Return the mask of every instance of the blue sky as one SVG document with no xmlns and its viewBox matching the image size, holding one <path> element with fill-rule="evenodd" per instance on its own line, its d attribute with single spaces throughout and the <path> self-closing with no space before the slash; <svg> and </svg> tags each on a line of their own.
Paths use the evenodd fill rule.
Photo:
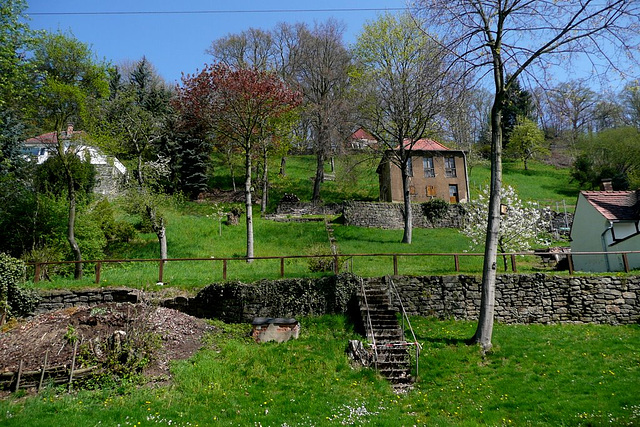
<svg viewBox="0 0 640 427">
<path fill-rule="evenodd" d="M 232 33 L 238 33 L 251 27 L 270 30 L 279 22 L 306 22 L 323 21 L 330 17 L 343 21 L 347 27 L 345 38 L 346 43 L 354 42 L 364 23 L 375 18 L 381 11 L 370 10 L 319 12 L 318 9 L 380 9 L 405 7 L 405 0 L 325 0 L 321 2 L 282 0 L 254 1 L 246 0 L 226 1 L 204 0 L 177 1 L 155 0 L 112 0 L 108 2 L 69 0 L 30 0 L 27 12 L 31 19 L 29 23 L 32 29 L 71 31 L 76 38 L 90 46 L 98 58 L 103 58 L 115 64 L 128 60 L 135 61 L 146 55 L 168 83 L 178 82 L 182 72 L 193 73 L 212 60 L 204 51 L 215 40 Z M 288 10 L 297 12 L 206 13 L 196 14 L 96 14 L 86 15 L 77 13 L 114 12 L 225 11 Z M 41 15 L 37 13 L 61 13 L 76 13 L 60 15 L 56 14 Z M 316 9 L 316 11 L 300 12 L 308 9 Z"/>
</svg>

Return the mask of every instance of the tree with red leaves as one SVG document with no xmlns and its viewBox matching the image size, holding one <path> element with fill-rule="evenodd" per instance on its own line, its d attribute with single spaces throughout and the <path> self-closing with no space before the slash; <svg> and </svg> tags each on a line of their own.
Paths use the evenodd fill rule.
<svg viewBox="0 0 640 427">
<path fill-rule="evenodd" d="M 277 120 L 301 104 L 301 94 L 287 87 L 275 74 L 254 69 L 232 69 L 222 64 L 207 65 L 198 75 L 183 77 L 176 99 L 176 106 L 188 126 L 205 126 L 219 141 L 236 145 L 244 153 L 245 179 L 245 194 L 247 237 L 247 257 L 249 263 L 254 255 L 252 208 L 252 157 L 259 144 L 277 137 Z"/>
</svg>

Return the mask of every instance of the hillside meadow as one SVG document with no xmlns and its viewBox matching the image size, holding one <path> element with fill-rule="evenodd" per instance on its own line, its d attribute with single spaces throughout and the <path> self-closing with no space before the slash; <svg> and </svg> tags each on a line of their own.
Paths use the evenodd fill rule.
<svg viewBox="0 0 640 427">
<path fill-rule="evenodd" d="M 208 202 L 202 203 L 179 201 L 164 209 L 170 258 L 206 258 L 212 261 L 171 261 L 163 266 L 163 283 L 168 286 L 195 291 L 209 283 L 223 280 L 223 264 L 215 258 L 242 258 L 245 253 L 246 229 L 243 217 L 236 227 L 219 221 L 211 215 L 218 206 Z M 482 248 L 472 248 L 468 238 L 455 229 L 414 229 L 414 242 L 410 245 L 401 244 L 402 230 L 371 229 L 342 225 L 335 216 L 330 218 L 340 254 L 355 254 L 360 256 L 344 256 L 340 258 L 340 270 L 364 276 L 380 276 L 393 273 L 393 257 L 362 257 L 366 254 L 437 254 L 482 252 Z M 329 254 L 328 236 L 321 217 L 317 221 L 284 223 L 263 219 L 256 205 L 254 209 L 255 256 L 264 257 Z M 505 163 L 505 184 L 514 186 L 525 200 L 534 200 L 562 211 L 565 206 L 571 211 L 579 190 L 572 184 L 567 170 L 533 162 L 527 172 L 517 163 Z M 326 165 L 327 181 L 323 184 L 321 196 L 325 203 L 335 203 L 347 200 L 376 200 L 378 189 L 376 172 L 377 159 L 365 155 L 341 156 L 335 160 L 335 171 Z M 290 156 L 287 161 L 286 176 L 277 175 L 279 162 L 275 158 L 270 166 L 272 177 L 269 211 L 275 210 L 275 205 L 285 193 L 295 194 L 303 201 L 310 200 L 315 164 L 314 156 Z M 103 264 L 100 286 L 120 285 L 141 288 L 154 288 L 159 276 L 157 262 Z M 453 256 L 398 256 L 399 274 L 451 274 L 455 267 Z M 227 262 L 227 278 L 246 281 L 281 277 L 280 259 L 257 260 L 250 264 L 240 260 Z M 139 233 L 131 243 L 111 247 L 108 259 L 153 259 L 159 256 L 157 240 L 153 233 Z M 308 260 L 291 258 L 284 261 L 284 277 L 311 277 L 332 272 L 312 272 Z M 40 282 L 36 286 L 46 288 L 91 286 L 96 280 L 89 264 L 84 279 L 79 281 L 56 277 L 53 282 Z M 489 168 L 485 165 L 473 166 L 470 172 L 471 196 L 489 181 Z M 518 272 L 550 271 L 536 257 L 517 257 Z M 229 191 L 232 187 L 228 168 L 222 163 L 216 165 L 213 184 Z M 481 273 L 481 257 L 460 257 L 460 273 L 471 274 Z M 140 220 L 120 211 L 120 218 L 134 223 Z M 232 205 L 221 203 L 221 207 L 227 211 Z"/>
<path fill-rule="evenodd" d="M 371 369 L 351 366 L 344 351 L 349 339 L 360 339 L 345 316 L 302 317 L 300 339 L 280 344 L 257 344 L 248 338 L 249 325 L 211 322 L 215 328 L 195 357 L 172 363 L 172 378 L 157 378 L 145 386 L 139 377 L 127 377 L 118 382 L 96 383 L 91 390 L 73 390 L 49 386 L 33 397 L 20 392 L 0 400 L 0 426 L 143 426 L 148 425 L 203 426 L 216 425 L 291 426 L 371 425 L 388 426 L 574 426 L 635 425 L 640 423 L 640 327 L 636 325 L 495 325 L 492 351 L 486 354 L 465 342 L 475 330 L 475 323 L 417 317 L 410 319 L 422 350 L 413 374 L 417 379 L 413 391 L 399 395 Z M 100 286 L 122 285 L 152 290 L 172 288 L 193 292 L 209 283 L 222 280 L 222 266 L 216 258 L 243 257 L 245 225 L 231 226 L 212 218 L 213 204 L 179 201 L 165 209 L 170 258 L 209 258 L 205 261 L 168 262 L 164 267 L 164 286 L 157 286 L 158 263 L 125 263 L 103 266 Z M 455 229 L 415 230 L 413 245 L 401 245 L 402 230 L 367 229 L 332 223 L 340 254 L 398 253 L 399 274 L 452 274 L 452 256 L 417 257 L 400 254 L 468 252 L 469 240 Z M 328 240 L 324 222 L 279 223 L 256 216 L 256 255 L 265 257 L 327 252 Z M 505 164 L 505 183 L 515 186 L 523 198 L 571 205 L 577 193 L 566 171 L 535 163 L 528 172 L 516 164 Z M 378 179 L 371 171 L 375 161 L 350 161 L 355 169 L 347 174 L 336 161 L 335 179 L 324 184 L 322 198 L 329 203 L 349 198 L 376 200 Z M 273 178 L 272 203 L 285 193 L 295 193 L 303 200 L 309 200 L 314 161 L 312 157 L 298 156 L 288 159 L 287 176 Z M 254 264 L 230 260 L 227 267 L 230 278 L 246 281 L 280 277 L 280 260 L 255 260 Z M 108 258 L 148 259 L 158 257 L 156 235 L 140 232 L 132 243 L 112 247 Z M 392 274 L 392 257 L 341 257 L 341 269 L 365 276 Z M 322 275 L 331 272 L 311 272 L 307 260 L 289 259 L 285 261 L 285 277 Z M 95 286 L 90 271 L 81 282 L 62 278 L 36 284 L 41 288 L 80 287 Z M 475 166 L 470 176 L 472 194 L 489 180 L 487 168 Z M 518 258 L 518 271 L 549 271 L 535 259 Z M 460 265 L 462 274 L 478 274 L 481 258 L 463 258 Z M 119 218 L 134 223 L 139 220 L 118 209 Z M 231 182 L 223 175 L 216 178 L 223 187 Z"/>
<path fill-rule="evenodd" d="M 203 349 L 190 359 L 173 363 L 171 383 L 162 380 L 140 388 L 133 379 L 114 387 L 97 385 L 95 390 L 66 392 L 66 388 L 49 387 L 36 396 L 13 395 L 0 401 L 0 426 L 141 426 L 160 425 L 183 426 L 333 426 L 337 425 L 414 426 L 631 426 L 640 423 L 640 326 L 572 325 L 495 325 L 493 351 L 483 356 L 477 346 L 467 346 L 464 341 L 472 335 L 475 325 L 471 322 L 442 321 L 416 317 L 411 319 L 418 341 L 423 347 L 419 360 L 419 375 L 413 391 L 396 396 L 388 384 L 371 369 L 351 366 L 345 353 L 347 339 L 358 339 L 347 320 L 340 315 L 301 319 L 302 331 L 299 339 L 280 344 L 256 344 L 247 337 L 248 325 L 230 325 L 214 322 L 217 329 L 208 339 Z"/>
</svg>

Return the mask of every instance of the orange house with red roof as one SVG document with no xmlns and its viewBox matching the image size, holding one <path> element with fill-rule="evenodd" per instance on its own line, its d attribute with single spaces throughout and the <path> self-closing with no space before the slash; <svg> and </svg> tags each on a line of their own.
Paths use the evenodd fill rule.
<svg viewBox="0 0 640 427">
<path fill-rule="evenodd" d="M 412 144 L 405 142 L 405 148 L 410 148 L 409 177 L 409 189 L 412 202 L 425 202 L 435 198 L 439 198 L 451 203 L 467 202 L 469 198 L 469 192 L 466 155 L 462 150 L 453 150 L 432 139 L 421 139 Z M 388 202 L 403 202 L 402 178 L 400 168 L 393 162 L 394 152 L 387 149 L 378 167 L 377 172 L 379 176 L 380 200 Z"/>
<path fill-rule="evenodd" d="M 609 188 L 605 191 L 581 191 L 578 197 L 574 218 L 570 232 L 572 259 L 575 270 L 592 272 L 625 271 L 624 258 L 619 254 L 585 255 L 577 255 L 576 252 L 599 252 L 640 251 L 640 190 L 626 191 L 613 191 Z M 640 268 L 640 253 L 627 255 L 628 268 L 633 269 Z"/>
</svg>

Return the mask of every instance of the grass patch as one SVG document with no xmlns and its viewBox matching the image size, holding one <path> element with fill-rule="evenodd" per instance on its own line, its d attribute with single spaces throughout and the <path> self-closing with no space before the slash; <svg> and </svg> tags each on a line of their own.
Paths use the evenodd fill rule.
<svg viewBox="0 0 640 427">
<path fill-rule="evenodd" d="M 216 425 L 329 426 L 333 425 L 428 426 L 522 425 L 539 426 L 578 425 L 636 425 L 640 420 L 640 326 L 574 325 L 495 325 L 493 352 L 483 356 L 477 347 L 464 345 L 464 340 L 472 335 L 475 324 L 470 322 L 441 321 L 418 317 L 411 318 L 418 340 L 425 346 L 420 358 L 420 375 L 414 391 L 404 395 L 394 396 L 388 384 L 369 369 L 351 367 L 344 352 L 347 340 L 356 336 L 343 316 L 324 316 L 317 318 L 303 318 L 300 339 L 281 344 L 256 344 L 247 338 L 248 325 L 219 325 L 219 333 L 210 337 L 208 346 L 190 360 L 174 363 L 172 385 L 140 389 L 135 387 L 68 394 L 51 388 L 35 397 L 21 398 L 12 397 L 0 402 L 0 424 L 7 426 L 155 425 L 200 426 Z"/>
</svg>

